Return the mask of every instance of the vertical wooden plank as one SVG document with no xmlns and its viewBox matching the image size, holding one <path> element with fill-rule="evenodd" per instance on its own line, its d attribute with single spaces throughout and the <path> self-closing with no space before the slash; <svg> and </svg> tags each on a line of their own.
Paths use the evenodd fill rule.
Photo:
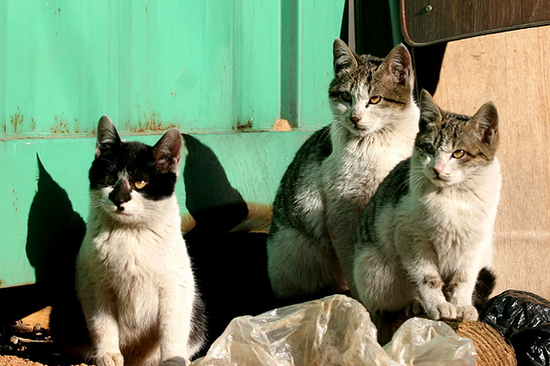
<svg viewBox="0 0 550 366">
<path fill-rule="evenodd" d="M 434 97 L 437 103 L 445 109 L 471 115 L 486 101 L 492 100 L 498 108 L 500 119 L 500 138 L 499 155 L 502 166 L 503 186 L 495 233 L 495 265 L 498 276 L 497 291 L 509 288 L 531 291 L 550 299 L 549 277 L 550 243 L 550 158 L 548 153 L 550 136 L 550 74 L 548 67 L 550 56 L 548 45 L 550 41 L 550 26 L 545 26 L 472 38 L 448 43 L 443 61 L 439 85 Z"/>
</svg>

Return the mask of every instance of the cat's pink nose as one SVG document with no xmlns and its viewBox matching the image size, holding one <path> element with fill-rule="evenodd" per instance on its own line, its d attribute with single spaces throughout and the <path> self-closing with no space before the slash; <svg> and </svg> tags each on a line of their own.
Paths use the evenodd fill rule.
<svg viewBox="0 0 550 366">
<path fill-rule="evenodd" d="M 437 166 L 433 168 L 433 170 L 436 176 L 439 176 L 443 170 L 443 169 L 444 168 L 440 167 Z"/>
<path fill-rule="evenodd" d="M 353 116 L 349 118 L 351 119 L 350 120 L 355 124 L 357 124 L 362 118 L 359 116 Z"/>
</svg>

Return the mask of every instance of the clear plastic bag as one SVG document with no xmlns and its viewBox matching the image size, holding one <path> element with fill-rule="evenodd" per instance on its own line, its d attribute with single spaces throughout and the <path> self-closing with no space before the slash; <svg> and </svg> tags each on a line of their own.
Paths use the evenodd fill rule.
<svg viewBox="0 0 550 366">
<path fill-rule="evenodd" d="M 395 333 L 391 341 L 384 348 L 387 354 L 400 365 L 413 365 L 417 366 L 440 365 L 476 365 L 476 352 L 472 339 L 458 337 L 453 329 L 443 322 L 420 318 L 411 318 L 404 323 Z"/>
<path fill-rule="evenodd" d="M 317 300 L 273 310 L 255 317 L 247 316 L 236 318 L 228 326 L 224 333 L 213 343 L 206 356 L 193 362 L 193 366 L 310 366 L 324 365 L 385 366 L 420 365 L 475 365 L 475 349 L 471 340 L 457 337 L 453 330 L 444 323 L 415 318 L 409 320 L 401 326 L 384 350 L 376 340 L 376 328 L 371 321 L 368 313 L 360 303 L 346 296 L 336 295 Z"/>
</svg>

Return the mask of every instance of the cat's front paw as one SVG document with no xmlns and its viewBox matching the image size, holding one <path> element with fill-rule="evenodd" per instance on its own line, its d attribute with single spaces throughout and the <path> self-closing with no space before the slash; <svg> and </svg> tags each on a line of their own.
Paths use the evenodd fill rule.
<svg viewBox="0 0 550 366">
<path fill-rule="evenodd" d="M 466 305 L 468 306 L 457 306 L 457 318 L 463 320 L 478 320 L 478 314 L 477 310 L 474 306 L 470 305 Z"/>
<path fill-rule="evenodd" d="M 98 355 L 95 359 L 96 365 L 99 366 L 123 366 L 124 364 L 124 360 L 122 354 L 118 353 L 106 353 L 102 355 Z"/>
<path fill-rule="evenodd" d="M 457 308 L 452 304 L 448 302 L 444 302 L 432 307 L 427 309 L 427 315 L 430 319 L 437 320 L 442 318 L 457 319 Z"/>
</svg>

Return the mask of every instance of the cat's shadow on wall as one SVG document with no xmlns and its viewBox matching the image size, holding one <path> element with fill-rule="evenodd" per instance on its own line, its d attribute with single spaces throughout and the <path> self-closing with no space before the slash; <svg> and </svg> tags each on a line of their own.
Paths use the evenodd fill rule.
<svg viewBox="0 0 550 366">
<path fill-rule="evenodd" d="M 41 302 L 52 306 L 52 311 L 50 317 L 50 326 L 52 334 L 63 338 L 65 342 L 74 345 L 89 341 L 85 323 L 74 289 L 74 283 L 76 257 L 86 230 L 84 219 L 74 210 L 67 192 L 55 181 L 37 156 L 38 172 L 37 192 L 34 197 L 30 208 L 27 227 L 26 255 L 35 272 L 36 284 Z"/>
<path fill-rule="evenodd" d="M 247 204 L 239 192 L 231 186 L 224 169 L 213 151 L 193 136 L 183 135 L 188 150 L 182 176 L 186 192 L 186 207 L 197 223 L 185 236 L 199 290 L 205 303 L 208 322 L 208 346 L 218 337 L 234 317 L 244 315 L 256 315 L 278 306 L 272 293 L 267 276 L 266 233 L 230 232 L 248 216 Z M 30 208 L 26 249 L 28 260 L 34 268 L 41 298 L 52 307 L 50 326 L 53 336 L 75 344 L 88 341 L 84 320 L 74 290 L 74 280 L 76 256 L 85 233 L 85 221 L 74 209 L 67 193 L 54 179 L 38 158 L 38 188 Z"/>
<path fill-rule="evenodd" d="M 239 192 L 231 186 L 224 169 L 213 151 L 193 136 L 184 135 L 188 152 L 183 173 L 186 193 L 186 207 L 197 223 L 185 236 L 186 241 L 193 264 L 199 288 L 206 306 L 210 342 L 219 336 L 232 318 L 242 315 L 256 315 L 274 308 L 278 305 L 272 292 L 267 275 L 266 233 L 238 232 L 230 231 L 248 217 L 247 204 Z"/>
</svg>

